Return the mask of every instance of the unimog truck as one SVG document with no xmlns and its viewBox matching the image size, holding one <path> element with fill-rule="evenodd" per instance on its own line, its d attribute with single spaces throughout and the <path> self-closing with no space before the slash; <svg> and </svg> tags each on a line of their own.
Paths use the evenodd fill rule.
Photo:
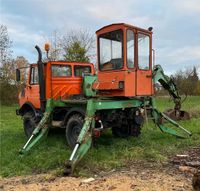
<svg viewBox="0 0 200 191">
<path fill-rule="evenodd" d="M 185 137 L 192 134 L 171 118 L 180 119 L 189 118 L 189 114 L 181 109 L 181 98 L 175 84 L 172 79 L 165 75 L 161 66 L 153 63 L 154 57 L 152 45 L 152 28 L 144 29 L 122 23 L 107 25 L 96 32 L 97 38 L 97 60 L 98 70 L 94 71 L 94 66 L 90 63 L 69 62 L 59 61 L 51 61 L 43 62 L 41 49 L 36 45 L 38 53 L 38 63 L 30 66 L 29 78 L 26 86 L 21 92 L 19 98 L 20 107 L 16 112 L 23 117 L 24 131 L 28 138 L 20 153 L 23 154 L 30 150 L 48 131 L 50 127 L 55 126 L 61 127 L 66 129 L 66 138 L 69 145 L 73 150 L 69 159 L 66 163 L 65 174 L 71 174 L 78 163 L 91 147 L 94 137 L 100 137 L 101 131 L 107 128 L 111 128 L 113 135 L 117 137 L 125 138 L 131 136 L 139 137 L 144 120 L 144 114 L 149 115 L 160 130 L 167 133 L 180 137 Z M 154 84 L 158 82 L 167 90 L 174 101 L 175 107 L 166 114 L 162 113 L 156 109 L 154 97 Z M 17 73 L 17 77 L 20 81 L 20 71 L 18 68 Z"/>
</svg>

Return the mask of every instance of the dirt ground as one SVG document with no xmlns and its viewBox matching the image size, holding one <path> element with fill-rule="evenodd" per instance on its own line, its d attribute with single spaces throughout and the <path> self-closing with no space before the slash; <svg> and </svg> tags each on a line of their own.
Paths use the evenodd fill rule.
<svg viewBox="0 0 200 191">
<path fill-rule="evenodd" d="M 109 172 L 100 172 L 92 177 L 88 178 L 84 177 L 61 177 L 51 174 L 40 174 L 36 175 L 26 176 L 7 178 L 0 178 L 0 191 L 105 191 L 109 190 L 116 191 L 188 191 L 192 190 L 192 179 L 194 172 L 199 170 L 200 166 L 200 147 L 196 147 L 186 151 L 170 158 L 168 163 L 164 164 L 146 163 L 132 163 L 129 168 L 124 169 L 120 169 L 120 171 L 114 169 Z"/>
<path fill-rule="evenodd" d="M 99 191 L 111 190 L 116 191 L 161 191 L 168 191 L 172 190 L 179 191 L 187 191 L 192 190 L 192 186 L 191 181 L 192 177 L 191 174 L 181 172 L 177 169 L 171 166 L 155 168 L 155 166 L 146 165 L 146 167 L 131 167 L 130 169 L 126 169 L 118 171 L 113 171 L 105 173 L 100 173 L 100 175 L 94 177 L 93 181 L 85 183 L 84 181 L 89 178 L 61 177 L 57 177 L 53 175 L 49 174 L 43 174 L 32 176 L 21 177 L 17 177 L 1 179 L 0 184 L 0 190 L 3 191 L 53 191 L 94 191 L 92 190 Z"/>
</svg>

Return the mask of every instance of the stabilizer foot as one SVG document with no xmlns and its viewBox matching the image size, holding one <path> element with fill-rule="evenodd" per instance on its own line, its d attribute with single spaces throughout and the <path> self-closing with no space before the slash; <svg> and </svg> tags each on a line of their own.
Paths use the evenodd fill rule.
<svg viewBox="0 0 200 191">
<path fill-rule="evenodd" d="M 66 161 L 63 173 L 64 176 L 71 176 L 73 173 L 72 169 L 72 165 L 71 161 Z"/>
</svg>

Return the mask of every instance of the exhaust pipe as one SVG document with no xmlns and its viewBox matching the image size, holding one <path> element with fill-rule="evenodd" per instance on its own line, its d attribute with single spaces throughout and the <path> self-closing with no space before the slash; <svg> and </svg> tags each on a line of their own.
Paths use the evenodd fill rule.
<svg viewBox="0 0 200 191">
<path fill-rule="evenodd" d="M 37 60 L 38 68 L 39 84 L 40 99 L 41 111 L 44 112 L 45 110 L 46 99 L 45 92 L 45 87 L 44 72 L 44 66 L 42 60 L 42 52 L 39 46 L 36 45 L 35 48 L 37 50 L 38 54 L 38 62 Z"/>
</svg>

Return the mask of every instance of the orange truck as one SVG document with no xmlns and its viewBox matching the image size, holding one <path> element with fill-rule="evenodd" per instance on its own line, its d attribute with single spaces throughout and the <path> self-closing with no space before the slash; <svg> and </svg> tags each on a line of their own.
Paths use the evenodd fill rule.
<svg viewBox="0 0 200 191">
<path fill-rule="evenodd" d="M 66 174 L 72 173 L 75 167 L 91 146 L 93 138 L 100 136 L 100 132 L 106 128 L 111 128 L 113 135 L 118 137 L 139 136 L 144 122 L 144 113 L 150 113 L 153 118 L 154 123 L 159 127 L 162 132 L 169 133 L 176 136 L 185 137 L 185 134 L 190 135 L 192 134 L 176 122 L 157 110 L 155 106 L 155 102 L 153 96 L 155 91 L 153 87 L 156 82 L 160 82 L 173 98 L 175 105 L 174 110 L 171 110 L 170 116 L 180 119 L 184 117 L 187 113 L 181 110 L 181 98 L 175 85 L 172 79 L 165 75 L 160 65 L 153 66 L 152 32 L 152 28 L 143 29 L 123 23 L 119 23 L 106 26 L 97 31 L 97 56 L 98 70 L 96 75 L 93 64 L 88 63 L 66 62 L 54 61 L 42 62 L 42 53 L 39 47 L 35 46 L 38 52 L 38 63 L 30 66 L 29 79 L 25 88 L 21 92 L 19 97 L 20 107 L 16 113 L 23 116 L 25 133 L 29 138 L 21 151 L 22 154 L 30 150 L 48 131 L 49 127 L 58 126 L 66 128 L 66 139 L 73 151 L 66 165 Z M 166 126 L 163 121 L 171 124 L 177 129 L 183 131 L 181 133 Z M 17 70 L 17 79 L 20 80 L 20 70 Z"/>
<path fill-rule="evenodd" d="M 23 122 L 25 134 L 30 137 L 37 124 L 40 120 L 45 109 L 45 105 L 43 104 L 46 100 L 50 98 L 57 99 L 70 99 L 74 97 L 76 99 L 82 96 L 81 86 L 84 74 L 89 74 L 94 75 L 94 68 L 93 64 L 89 63 L 74 62 L 58 61 L 50 61 L 43 63 L 42 74 L 45 83 L 39 86 L 38 64 L 31 64 L 29 68 L 28 76 L 28 80 L 26 86 L 22 90 L 19 95 L 19 106 L 20 108 L 16 110 L 17 115 L 23 116 Z M 66 108 L 55 108 L 55 111 L 53 113 L 52 126 L 57 126 L 62 127 L 63 125 L 64 117 L 71 115 L 77 108 L 73 108 L 68 107 Z M 18 73 L 19 75 L 19 68 Z"/>
</svg>

